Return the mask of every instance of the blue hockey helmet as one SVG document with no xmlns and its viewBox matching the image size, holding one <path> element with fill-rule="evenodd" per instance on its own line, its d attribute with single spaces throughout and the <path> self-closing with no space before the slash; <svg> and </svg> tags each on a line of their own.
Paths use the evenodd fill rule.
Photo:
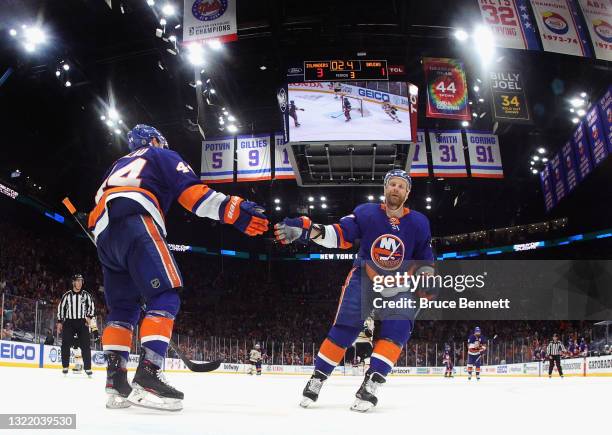
<svg viewBox="0 0 612 435">
<path fill-rule="evenodd" d="M 481 330 L 477 325 L 474 329 L 474 334 L 480 334 L 481 332 Z"/>
<path fill-rule="evenodd" d="M 407 183 L 408 187 L 408 190 L 411 190 L 412 185 L 412 181 L 410 176 L 409 176 L 407 172 L 401 169 L 393 169 L 388 172 L 387 173 L 384 178 L 384 186 L 386 187 L 388 183 L 391 178 L 396 177 L 404 179 Z"/>
<path fill-rule="evenodd" d="M 127 136 L 128 138 L 128 146 L 131 152 L 132 151 L 145 146 L 152 146 L 151 142 L 153 138 L 156 138 L 163 148 L 168 148 L 168 144 L 165 138 L 156 128 L 143 124 L 138 124 L 129 131 Z"/>
</svg>

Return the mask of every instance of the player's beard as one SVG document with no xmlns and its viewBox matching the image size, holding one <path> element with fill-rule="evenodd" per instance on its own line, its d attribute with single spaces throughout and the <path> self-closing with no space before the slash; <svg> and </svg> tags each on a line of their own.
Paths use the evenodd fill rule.
<svg viewBox="0 0 612 435">
<path fill-rule="evenodd" d="M 391 210 L 396 210 L 402 207 L 405 201 L 406 200 L 399 195 L 396 196 L 388 192 L 385 196 L 385 202 L 387 207 Z"/>
</svg>

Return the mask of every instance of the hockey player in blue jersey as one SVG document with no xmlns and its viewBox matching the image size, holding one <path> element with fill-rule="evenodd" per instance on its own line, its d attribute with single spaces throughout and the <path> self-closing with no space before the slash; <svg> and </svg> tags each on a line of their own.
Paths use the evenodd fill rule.
<svg viewBox="0 0 612 435">
<path fill-rule="evenodd" d="M 451 349 L 449 345 L 445 343 L 445 348 L 443 358 L 443 363 L 445 367 L 445 371 L 444 376 L 446 378 L 452 378 L 453 368 L 453 363 L 451 353 Z"/>
<path fill-rule="evenodd" d="M 350 248 L 356 240 L 361 239 L 359 255 L 343 286 L 334 323 L 320 349 L 316 359 L 314 373 L 303 391 L 302 407 L 307 407 L 317 400 L 322 386 L 342 359 L 347 348 L 351 346 L 361 331 L 364 320 L 361 304 L 362 286 L 372 288 L 372 281 L 383 271 L 392 272 L 409 260 L 424 260 L 427 265 L 414 271 L 414 274 L 433 273 L 433 257 L 429 221 L 424 215 L 404 206 L 411 189 L 411 179 L 404 170 L 392 170 L 384 177 L 384 189 L 385 201 L 381 204 L 369 203 L 360 205 L 349 215 L 332 225 L 314 224 L 308 217 L 288 218 L 275 225 L 275 238 L 283 244 L 299 241 L 306 243 L 311 241 L 327 248 Z M 402 347 L 410 337 L 413 325 L 413 319 L 381 319 L 381 325 L 364 380 L 356 395 L 356 400 L 350 409 L 362 412 L 368 411 L 378 403 L 377 389 L 386 382 L 386 378 L 399 357 Z"/>
<path fill-rule="evenodd" d="M 174 411 L 182 409 L 183 393 L 175 389 L 166 381 L 162 369 L 167 348 L 172 335 L 173 324 L 180 307 L 178 291 L 183 285 L 182 277 L 166 241 L 165 215 L 175 200 L 192 213 L 233 225 L 250 236 L 262 235 L 268 229 L 268 220 L 259 206 L 236 196 L 227 196 L 211 189 L 203 183 L 179 154 L 168 149 L 167 141 L 157 129 L 144 125 L 136 125 L 128 134 L 129 154 L 117 160 L 107 172 L 95 198 L 96 206 L 89 215 L 88 224 L 96 240 L 98 255 L 102 266 L 106 303 L 108 311 L 102 342 L 108 363 L 106 389 L 109 396 L 107 408 L 124 408 L 131 404 L 158 409 Z M 141 357 L 131 387 L 127 380 L 126 364 L 131 347 L 133 331 L 141 316 L 141 307 L 144 300 L 146 307 L 140 326 Z"/>
<path fill-rule="evenodd" d="M 475 369 L 476 379 L 480 381 L 480 370 L 482 362 L 482 355 L 486 350 L 487 347 L 485 343 L 486 341 L 485 337 L 481 333 L 480 327 L 476 326 L 473 333 L 468 337 L 468 360 L 467 364 L 468 380 L 471 380 L 474 367 Z"/>
</svg>

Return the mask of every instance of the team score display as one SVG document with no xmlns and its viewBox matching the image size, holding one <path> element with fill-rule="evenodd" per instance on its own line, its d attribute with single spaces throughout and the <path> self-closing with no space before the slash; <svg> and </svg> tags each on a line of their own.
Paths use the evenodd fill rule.
<svg viewBox="0 0 612 435">
<path fill-rule="evenodd" d="M 329 60 L 327 61 L 308 61 L 304 62 L 304 81 L 340 81 L 363 80 L 388 80 L 387 60 Z"/>
<path fill-rule="evenodd" d="M 513 7 L 511 2 L 507 0 L 499 0 L 499 5 L 493 5 L 489 4 L 481 6 L 481 9 L 486 12 L 485 21 L 490 24 L 495 25 L 514 26 L 518 25 Z"/>
</svg>

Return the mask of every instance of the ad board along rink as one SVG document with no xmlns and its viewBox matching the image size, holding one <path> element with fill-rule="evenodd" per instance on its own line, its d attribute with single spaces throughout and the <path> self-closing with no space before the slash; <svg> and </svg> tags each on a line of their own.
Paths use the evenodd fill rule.
<svg viewBox="0 0 612 435">
<path fill-rule="evenodd" d="M 299 126 L 296 127 L 295 120 L 289 116 L 289 138 L 291 142 L 326 141 L 388 141 L 411 142 L 411 125 L 409 97 L 374 91 L 352 85 L 342 84 L 342 91 L 336 94 L 331 83 L 321 82 L 302 84 L 289 84 L 288 91 L 288 100 L 295 102 Z M 382 97 L 396 108 L 396 116 L 400 122 L 393 119 L 383 111 L 383 100 L 377 101 L 374 96 Z M 350 115 L 351 120 L 347 122 L 343 110 L 343 97 L 348 97 L 351 107 Z M 359 94 L 366 92 L 372 93 L 371 97 Z"/>
<path fill-rule="evenodd" d="M 612 377 L 541 377 L 515 378 L 483 376 L 480 382 L 469 381 L 463 376 L 447 379 L 440 376 L 391 376 L 381 390 L 379 404 L 371 413 L 359 414 L 349 410 L 355 392 L 362 380 L 361 376 L 333 375 L 323 387 L 319 400 L 312 408 L 304 409 L 297 406 L 308 375 L 263 375 L 259 377 L 242 374 L 211 373 L 207 374 L 183 373 L 168 373 L 172 383 L 185 392 L 184 410 L 174 413 L 157 411 L 134 407 L 115 410 L 106 409 L 104 388 L 105 372 L 96 370 L 92 379 L 70 373 L 66 378 L 56 369 L 36 369 L 0 367 L 2 391 L 2 413 L 76 413 L 77 430 L 5 430 L 0 433 L 34 434 L 49 433 L 100 434 L 275 434 L 411 433 L 431 434 L 449 430 L 459 434 L 474 434 L 474 424 L 483 430 L 501 434 L 513 434 L 540 431 L 566 433 L 582 433 L 607 427 L 606 418 L 612 384 Z M 569 410 L 576 418 L 567 418 Z"/>
</svg>

